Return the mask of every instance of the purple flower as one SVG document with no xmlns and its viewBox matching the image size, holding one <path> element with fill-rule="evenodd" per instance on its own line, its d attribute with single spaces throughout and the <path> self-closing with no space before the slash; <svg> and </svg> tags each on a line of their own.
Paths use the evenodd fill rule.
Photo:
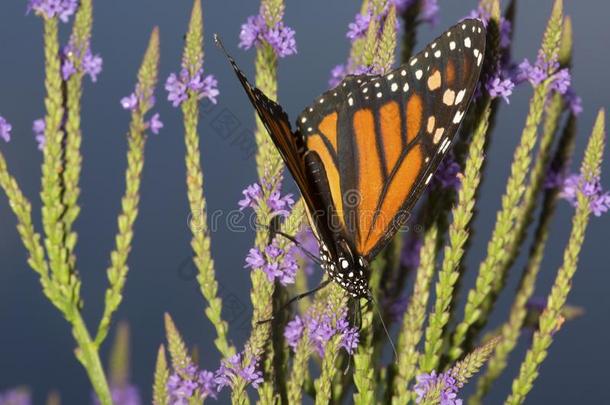
<svg viewBox="0 0 610 405">
<path fill-rule="evenodd" d="M 168 92 L 168 99 L 174 107 L 178 107 L 183 102 L 187 100 L 190 91 L 196 94 L 198 99 L 207 98 L 216 105 L 217 101 L 216 97 L 220 94 L 217 88 L 218 83 L 212 74 L 204 77 L 202 68 L 197 73 L 192 76 L 187 68 L 182 68 L 179 74 L 171 73 L 166 81 L 165 88 Z"/>
<path fill-rule="evenodd" d="M 552 81 L 550 86 L 551 90 L 555 91 L 563 95 L 567 93 L 571 84 L 571 76 L 569 70 L 566 68 L 560 69 L 560 65 L 556 60 L 546 61 L 543 55 L 539 54 L 535 63 L 533 66 L 526 58 L 518 67 L 517 80 L 522 81 L 528 80 L 533 86 L 537 86 L 545 80 L 551 79 Z"/>
<path fill-rule="evenodd" d="M 296 249 L 295 254 L 305 261 L 305 265 L 303 269 L 307 275 L 312 275 L 314 271 L 314 267 L 315 263 L 309 256 L 304 254 L 303 251 L 304 250 L 308 252 L 315 257 L 319 257 L 319 243 L 312 231 L 308 226 L 297 235 L 297 240 L 299 241 L 301 249 Z"/>
<path fill-rule="evenodd" d="M 284 216 L 288 216 L 289 212 L 288 210 L 292 207 L 295 201 L 294 200 L 292 194 L 281 195 L 279 190 L 274 190 L 271 194 L 267 200 L 268 205 L 274 213 L 280 215 Z"/>
<path fill-rule="evenodd" d="M 372 15 L 370 11 L 365 14 L 356 14 L 354 22 L 348 24 L 348 31 L 346 35 L 352 41 L 356 39 L 361 38 L 365 36 L 371 21 Z"/>
<path fill-rule="evenodd" d="M 300 318 L 297 314 L 294 319 L 286 324 L 284 332 L 284 336 L 288 345 L 295 350 L 299 341 L 303 335 L 305 325 L 301 317 Z"/>
<path fill-rule="evenodd" d="M 282 58 L 297 53 L 296 41 L 295 36 L 295 31 L 280 21 L 272 27 L 268 27 L 264 17 L 260 14 L 248 17 L 246 23 L 241 25 L 239 37 L 240 38 L 239 47 L 247 50 L 259 44 L 264 40 L 273 48 L 278 57 Z"/>
<path fill-rule="evenodd" d="M 295 31 L 291 28 L 286 26 L 280 22 L 273 28 L 266 31 L 264 35 L 266 40 L 276 52 L 277 56 L 281 58 L 292 55 L 297 53 L 297 50 L 295 36 Z"/>
<path fill-rule="evenodd" d="M 34 133 L 38 148 L 41 152 L 44 148 L 45 142 L 46 141 L 45 134 L 46 125 L 45 120 L 41 118 L 34 121 L 33 124 L 32 129 Z"/>
<path fill-rule="evenodd" d="M 331 77 L 328 82 L 330 87 L 333 88 L 337 86 L 344 79 L 347 74 L 347 69 L 345 65 L 343 64 L 339 64 L 334 67 L 331 71 Z"/>
<path fill-rule="evenodd" d="M 420 403 L 430 391 L 434 389 L 440 384 L 440 405 L 461 405 L 463 401 L 456 396 L 459 388 L 454 377 L 451 376 L 450 372 L 442 373 L 439 375 L 433 370 L 429 375 L 425 373 L 417 376 L 414 390 L 417 396 L 416 403 Z"/>
<path fill-rule="evenodd" d="M 64 59 L 62 62 L 61 71 L 63 80 L 66 81 L 73 75 L 78 72 L 72 60 L 68 59 Z"/>
<path fill-rule="evenodd" d="M 491 98 L 502 97 L 508 105 L 509 103 L 509 97 L 512 93 L 515 85 L 511 79 L 503 79 L 498 76 L 493 76 L 490 80 L 486 82 L 485 86 Z"/>
<path fill-rule="evenodd" d="M 172 405 L 188 405 L 190 399 L 197 395 L 197 398 L 204 398 L 209 397 L 216 398 L 216 393 L 221 390 L 217 386 L 215 379 L 214 373 L 205 370 L 201 370 L 193 364 L 190 364 L 178 372 L 174 372 L 168 379 L 167 386 L 169 398 Z"/>
<path fill-rule="evenodd" d="M 460 174 L 461 169 L 459 165 L 452 154 L 450 154 L 442 160 L 434 174 L 434 182 L 437 186 L 445 189 L 452 188 L 456 190 L 460 187 L 461 183 Z"/>
<path fill-rule="evenodd" d="M 4 139 L 5 142 L 9 142 L 11 138 L 11 134 L 12 126 L 4 117 L 0 116 L 0 138 Z"/>
<path fill-rule="evenodd" d="M 317 313 L 311 308 L 302 320 L 299 316 L 287 323 L 284 333 L 286 339 L 289 346 L 294 350 L 302 337 L 306 333 L 312 347 L 319 355 L 323 357 L 326 344 L 335 336 L 340 336 L 340 347 L 344 348 L 348 353 L 353 354 L 357 348 L 359 341 L 359 333 L 356 327 L 350 327 L 347 318 L 347 312 L 344 310 L 338 314 L 332 313 Z"/>
<path fill-rule="evenodd" d="M 33 11 L 37 14 L 41 15 L 48 19 L 58 17 L 63 23 L 67 22 L 70 16 L 74 14 L 78 6 L 78 0 L 29 0 L 27 8 L 27 13 Z"/>
<path fill-rule="evenodd" d="M 103 60 L 99 54 L 92 54 L 89 48 L 86 52 L 84 57 L 82 61 L 82 67 L 85 74 L 89 75 L 91 81 L 95 83 L 97 80 L 97 76 L 101 73 L 103 64 Z"/>
<path fill-rule="evenodd" d="M 122 98 L 120 102 L 121 102 L 122 107 L 126 110 L 130 110 L 131 111 L 135 110 L 138 105 L 138 98 L 135 93 L 131 93 L 131 94 L 127 96 Z"/>
<path fill-rule="evenodd" d="M 543 186 L 546 189 L 553 189 L 561 187 L 564 183 L 564 175 L 563 171 L 559 171 L 552 167 L 550 167 L 546 174 Z"/>
<path fill-rule="evenodd" d="M 246 258 L 246 264 L 244 267 L 262 271 L 266 274 L 270 283 L 276 279 L 283 285 L 294 284 L 296 273 L 298 269 L 298 264 L 295 256 L 296 248 L 292 247 L 286 250 L 280 248 L 277 244 L 277 238 L 273 240 L 272 244 L 266 247 L 264 253 L 255 248 L 251 248 Z"/>
<path fill-rule="evenodd" d="M 84 74 L 89 75 L 91 80 L 95 83 L 97 80 L 97 76 L 101 73 L 102 69 L 103 61 L 100 55 L 94 55 L 91 51 L 89 42 L 82 49 L 74 45 L 74 39 L 70 39 L 68 45 L 64 46 L 61 52 L 62 72 L 62 76 L 64 80 L 68 80 L 72 75 L 76 74 L 79 70 L 76 65 L 79 65 L 81 70 Z"/>
<path fill-rule="evenodd" d="M 242 210 L 249 207 L 250 208 L 256 209 L 260 200 L 262 199 L 262 189 L 258 183 L 254 183 L 246 187 L 242 192 L 244 198 L 238 202 L 239 207 L 240 205 L 240 210 Z"/>
<path fill-rule="evenodd" d="M 567 105 L 567 106 L 574 115 L 579 115 L 583 111 L 582 102 L 582 98 L 577 95 L 572 87 L 569 87 L 564 94 L 564 99 Z"/>
<path fill-rule="evenodd" d="M 147 124 L 153 134 L 158 134 L 160 130 L 160 129 L 164 127 L 163 123 L 160 119 L 160 115 L 159 113 L 155 113 Z"/>
<path fill-rule="evenodd" d="M 586 181 L 579 175 L 570 175 L 564 180 L 561 192 L 560 197 L 568 201 L 572 206 L 576 207 L 578 202 L 577 195 L 580 190 L 589 201 L 589 205 L 592 213 L 598 217 L 610 210 L 610 192 L 604 192 L 601 185 L 600 179 L 596 178 L 590 181 Z"/>
<path fill-rule="evenodd" d="M 262 185 L 255 183 L 246 187 L 242 192 L 244 198 L 238 202 L 241 211 L 246 208 L 258 209 L 259 205 L 265 196 L 267 196 L 266 201 L 267 205 L 271 210 L 272 215 L 288 216 L 290 210 L 294 204 L 294 200 L 292 194 L 281 195 L 280 191 L 281 185 L 281 177 L 277 183 L 279 186 L 275 186 L 276 182 L 272 181 L 267 184 Z"/>
<path fill-rule="evenodd" d="M 245 366 L 242 361 L 242 353 L 237 353 L 228 359 L 223 361 L 219 369 L 215 374 L 215 378 L 214 380 L 218 391 L 227 386 L 233 386 L 237 380 L 239 376 L 255 388 L 263 382 L 262 373 L 258 368 L 259 359 L 254 357 L 249 359 Z"/>
<path fill-rule="evenodd" d="M 248 50 L 258 43 L 261 39 L 266 28 L 266 24 L 264 19 L 260 14 L 258 15 L 248 17 L 246 23 L 242 24 L 239 36 L 240 40 L 238 47 Z"/>
</svg>

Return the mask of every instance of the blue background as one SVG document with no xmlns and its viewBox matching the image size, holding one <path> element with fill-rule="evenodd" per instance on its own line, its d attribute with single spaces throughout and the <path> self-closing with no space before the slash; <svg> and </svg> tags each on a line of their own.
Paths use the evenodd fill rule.
<svg viewBox="0 0 610 405">
<path fill-rule="evenodd" d="M 96 1 L 93 49 L 104 57 L 104 70 L 97 85 L 86 84 L 83 108 L 83 141 L 82 212 L 78 220 L 78 267 L 83 280 L 84 315 L 92 330 L 102 311 L 107 268 L 123 191 L 128 114 L 120 108 L 119 99 L 130 93 L 150 31 L 155 24 L 161 26 L 161 80 L 178 68 L 191 2 L 154 0 Z M 190 256 L 187 201 L 184 177 L 184 146 L 180 113 L 166 102 L 160 85 L 157 108 L 166 124 L 161 134 L 148 139 L 140 205 L 124 301 L 115 318 L 129 321 L 132 328 L 132 378 L 149 401 L 156 349 L 163 340 L 163 312 L 171 313 L 188 343 L 199 347 L 204 368 L 217 368 L 218 356 L 212 348 L 213 331 L 203 313 L 204 304 L 188 260 Z M 31 385 L 37 403 L 42 403 L 48 392 L 58 389 L 65 404 L 89 404 L 90 388 L 84 372 L 73 356 L 74 345 L 67 323 L 42 295 L 36 275 L 26 264 L 26 254 L 15 228 L 15 220 L 3 194 L 0 203 L 0 390 L 19 385 Z M 607 369 L 610 356 L 606 343 L 610 340 L 607 251 L 610 217 L 592 218 L 569 302 L 586 308 L 586 315 L 568 324 L 557 335 L 527 403 L 539 404 L 602 403 L 607 400 Z M 252 74 L 253 51 L 245 52 L 236 49 L 240 24 L 258 9 L 255 1 L 204 1 L 206 71 L 217 76 L 221 92 L 219 105 L 203 115 L 200 129 L 206 196 L 210 212 L 234 209 L 243 187 L 256 179 L 251 144 L 234 136 L 226 138 L 213 128 L 215 118 L 231 114 L 239 121 L 239 131 L 251 132 L 254 126 L 253 112 L 221 54 L 213 47 L 211 33 L 218 32 L 247 73 Z M 43 75 L 41 23 L 35 16 L 25 16 L 25 2 L 9 0 L 0 5 L 0 113 L 13 123 L 13 142 L 0 146 L 26 195 L 33 201 L 36 224 L 40 230 L 39 191 L 41 157 L 30 128 L 33 120 L 43 115 Z M 326 89 L 330 68 L 347 57 L 348 41 L 344 35 L 360 4 L 333 0 L 288 1 L 285 21 L 296 30 L 299 54 L 281 61 L 279 69 L 279 98 L 293 117 L 312 99 Z M 566 1 L 566 11 L 574 22 L 574 85 L 584 101 L 575 157 L 579 161 L 598 108 L 608 105 L 610 53 L 606 52 L 610 34 L 607 23 L 610 5 L 604 0 L 590 0 L 586 2 Z M 488 157 L 487 175 L 483 186 L 472 250 L 467 259 L 469 270 L 465 284 L 471 285 L 478 264 L 483 257 L 525 117 L 530 88 L 522 85 L 507 105 L 503 105 Z M 237 233 L 220 226 L 213 236 L 213 251 L 223 299 L 231 304 L 230 338 L 239 346 L 245 341 L 251 308 L 248 300 L 249 276 L 242 263 L 253 238 L 252 232 Z M 515 59 L 534 58 L 551 8 L 551 0 L 520 1 L 516 30 Z M 536 294 L 546 295 L 559 265 L 570 228 L 571 207 L 561 202 L 551 235 Z M 418 47 L 468 13 L 476 1 L 441 1 L 441 22 L 434 28 L 423 26 Z M 512 357 L 512 361 L 489 398 L 489 403 L 499 403 L 506 397 L 530 339 L 524 335 Z M 505 294 L 501 298 L 491 326 L 498 326 L 507 314 L 523 260 L 518 261 Z M 109 343 L 101 354 L 107 359 Z M 603 171 L 610 173 L 608 160 Z"/>
</svg>

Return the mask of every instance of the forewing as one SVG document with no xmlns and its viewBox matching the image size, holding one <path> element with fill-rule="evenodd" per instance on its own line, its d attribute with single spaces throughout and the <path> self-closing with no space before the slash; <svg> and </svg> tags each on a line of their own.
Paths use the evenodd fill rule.
<svg viewBox="0 0 610 405">
<path fill-rule="evenodd" d="M 298 117 L 298 125 L 305 138 L 307 148 L 318 152 L 326 170 L 332 203 L 341 219 L 341 226 L 360 254 L 371 260 L 408 217 L 410 211 L 446 153 L 467 109 L 475 89 L 483 63 L 485 47 L 485 28 L 479 20 L 469 19 L 461 22 L 440 36 L 404 65 L 384 76 L 366 77 L 351 77 L 318 99 Z"/>
</svg>

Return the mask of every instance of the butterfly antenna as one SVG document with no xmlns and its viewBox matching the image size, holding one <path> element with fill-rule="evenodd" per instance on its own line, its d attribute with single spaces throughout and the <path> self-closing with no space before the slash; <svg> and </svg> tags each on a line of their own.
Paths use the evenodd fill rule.
<svg viewBox="0 0 610 405">
<path fill-rule="evenodd" d="M 382 326 L 392 348 L 395 361 L 398 357 L 397 350 L 396 350 L 395 346 L 384 321 L 380 310 L 378 305 L 371 292 L 369 290 L 367 299 L 368 298 L 370 302 L 372 302 L 380 320 Z"/>
</svg>

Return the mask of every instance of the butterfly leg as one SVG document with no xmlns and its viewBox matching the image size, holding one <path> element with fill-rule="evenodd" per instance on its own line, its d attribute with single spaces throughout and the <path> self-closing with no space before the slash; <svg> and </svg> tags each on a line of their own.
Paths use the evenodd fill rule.
<svg viewBox="0 0 610 405">
<path fill-rule="evenodd" d="M 280 308 L 277 312 L 282 312 L 287 308 L 293 303 L 298 301 L 308 296 L 313 294 L 327 286 L 331 282 L 331 278 L 323 281 L 315 288 L 304 293 L 299 294 L 293 297 Z M 271 318 L 263 320 L 256 322 L 259 324 L 263 324 L 271 321 L 276 318 L 273 315 Z"/>
</svg>

